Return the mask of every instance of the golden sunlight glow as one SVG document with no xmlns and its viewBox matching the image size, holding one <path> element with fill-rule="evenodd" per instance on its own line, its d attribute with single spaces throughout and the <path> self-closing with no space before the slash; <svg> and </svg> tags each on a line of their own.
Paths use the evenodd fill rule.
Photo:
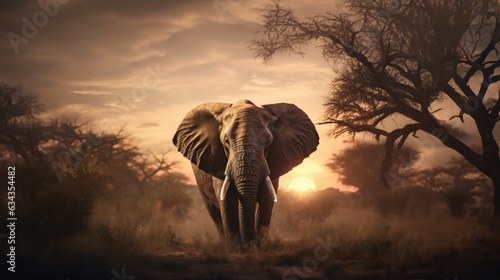
<svg viewBox="0 0 500 280">
<path fill-rule="evenodd" d="M 303 176 L 301 177 L 297 177 L 292 180 L 288 186 L 288 190 L 299 192 L 315 192 L 316 190 L 316 184 L 311 178 Z"/>
<path fill-rule="evenodd" d="M 306 160 L 291 171 L 294 175 L 302 176 L 303 175 L 310 176 L 308 175 L 323 173 L 325 170 L 324 166 L 323 166 L 316 161 L 310 159 L 306 159 Z"/>
</svg>

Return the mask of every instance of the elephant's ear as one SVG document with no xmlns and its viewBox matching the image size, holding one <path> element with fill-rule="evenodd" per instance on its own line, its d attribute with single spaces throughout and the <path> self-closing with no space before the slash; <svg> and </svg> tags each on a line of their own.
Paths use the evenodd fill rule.
<svg viewBox="0 0 500 280">
<path fill-rule="evenodd" d="M 311 153 L 315 151 L 319 143 L 319 137 L 314 125 L 305 112 L 293 104 L 281 103 L 262 106 L 278 118 L 274 123 L 273 134 L 273 141 L 269 149 L 267 159 L 271 174 L 271 178 L 276 178 L 286 173 L 302 162 L 304 158 L 308 157 Z"/>
<path fill-rule="evenodd" d="M 227 158 L 225 154 L 224 149 L 220 140 L 219 125 L 217 118 L 223 111 L 231 105 L 227 103 L 205 103 L 198 106 L 189 112 L 182 121 L 177 130 L 173 138 L 173 142 L 181 153 L 193 163 L 197 165 L 202 170 L 221 179 L 224 179 L 224 172 L 227 162 Z"/>
</svg>

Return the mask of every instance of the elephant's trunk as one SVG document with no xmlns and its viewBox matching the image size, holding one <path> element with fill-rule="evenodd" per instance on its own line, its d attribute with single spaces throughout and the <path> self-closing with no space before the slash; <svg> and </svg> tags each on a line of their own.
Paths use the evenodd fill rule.
<svg viewBox="0 0 500 280">
<path fill-rule="evenodd" d="M 242 145 L 234 155 L 233 160 L 232 177 L 238 193 L 238 203 L 239 225 L 240 232 L 242 243 L 246 244 L 255 240 L 255 217 L 257 194 L 260 184 L 264 182 L 264 178 L 268 176 L 269 172 L 266 161 L 263 154 L 259 153 L 259 148 L 252 145 Z"/>
<path fill-rule="evenodd" d="M 256 199 L 256 193 L 250 192 L 243 192 L 239 194 L 239 198 L 238 205 L 240 233 L 243 245 L 244 244 L 251 242 L 255 239 L 255 221 Z M 244 183 L 239 186 L 240 189 L 245 189 L 256 188 L 254 183 Z"/>
</svg>

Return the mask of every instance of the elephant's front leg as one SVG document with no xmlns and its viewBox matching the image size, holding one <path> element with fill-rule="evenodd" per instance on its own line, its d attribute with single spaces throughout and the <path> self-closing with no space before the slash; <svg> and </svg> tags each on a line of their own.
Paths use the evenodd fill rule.
<svg viewBox="0 0 500 280">
<path fill-rule="evenodd" d="M 256 226 L 257 240 L 261 240 L 268 237 L 269 229 L 274 203 L 273 199 L 271 195 L 266 186 L 262 184 L 259 189 L 257 196 L 257 201 L 256 218 L 255 216 L 256 222 Z M 273 185 L 277 194 L 279 178 L 277 178 L 272 180 Z"/>
<path fill-rule="evenodd" d="M 198 187 L 205 206 L 214 222 L 220 237 L 224 240 L 224 232 L 223 228 L 221 215 L 219 207 L 218 198 L 216 195 L 211 175 L 199 169 L 196 165 L 192 165 Z"/>
<path fill-rule="evenodd" d="M 219 203 L 221 217 L 225 240 L 234 243 L 241 243 L 240 229 L 239 226 L 238 203 L 238 196 L 236 188 L 230 186 L 227 192 L 224 201 L 220 201 L 220 192 L 224 181 L 214 177 L 213 178 L 214 189 Z"/>
</svg>

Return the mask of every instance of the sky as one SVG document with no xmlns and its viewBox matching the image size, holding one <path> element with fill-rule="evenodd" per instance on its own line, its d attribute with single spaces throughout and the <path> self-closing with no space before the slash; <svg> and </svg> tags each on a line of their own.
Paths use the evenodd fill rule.
<svg viewBox="0 0 500 280">
<path fill-rule="evenodd" d="M 177 152 L 171 140 L 179 123 L 189 110 L 204 102 L 222 102 L 233 103 L 241 99 L 248 99 L 259 105 L 282 102 L 294 103 L 308 114 L 313 122 L 321 122 L 323 115 L 322 103 L 335 73 L 334 68 L 323 59 L 320 49 L 313 46 L 307 48 L 305 57 L 282 55 L 275 56 L 268 64 L 255 57 L 249 49 L 250 40 L 258 38 L 257 32 L 262 21 L 262 10 L 271 1 L 225 0 L 144 1 L 120 0 L 47 0 L 43 1 L 1 0 L 0 5 L 0 34 L 4 34 L 0 42 L 0 80 L 12 85 L 20 85 L 24 91 L 38 94 L 48 116 L 78 116 L 82 120 L 91 118 L 96 128 L 113 131 L 124 125 L 141 147 L 156 152 L 171 150 L 170 159 L 179 162 L 178 168 L 193 180 L 189 162 Z M 329 187 L 341 187 L 325 165 L 334 153 L 346 147 L 348 138 L 335 139 L 327 136 L 330 126 L 316 126 L 321 138 L 318 150 L 296 168 L 282 178 L 282 185 L 288 185 L 293 178 L 304 176 L 312 178 L 319 189 Z M 282 0 L 281 4 L 295 10 L 300 17 L 337 9 L 335 1 L 315 1 L 313 5 L 304 0 Z M 431 154 L 448 152 L 437 147 Z M 458 113 L 444 110 L 440 113 Z M 360 139 L 371 140 L 370 135 Z"/>
</svg>

